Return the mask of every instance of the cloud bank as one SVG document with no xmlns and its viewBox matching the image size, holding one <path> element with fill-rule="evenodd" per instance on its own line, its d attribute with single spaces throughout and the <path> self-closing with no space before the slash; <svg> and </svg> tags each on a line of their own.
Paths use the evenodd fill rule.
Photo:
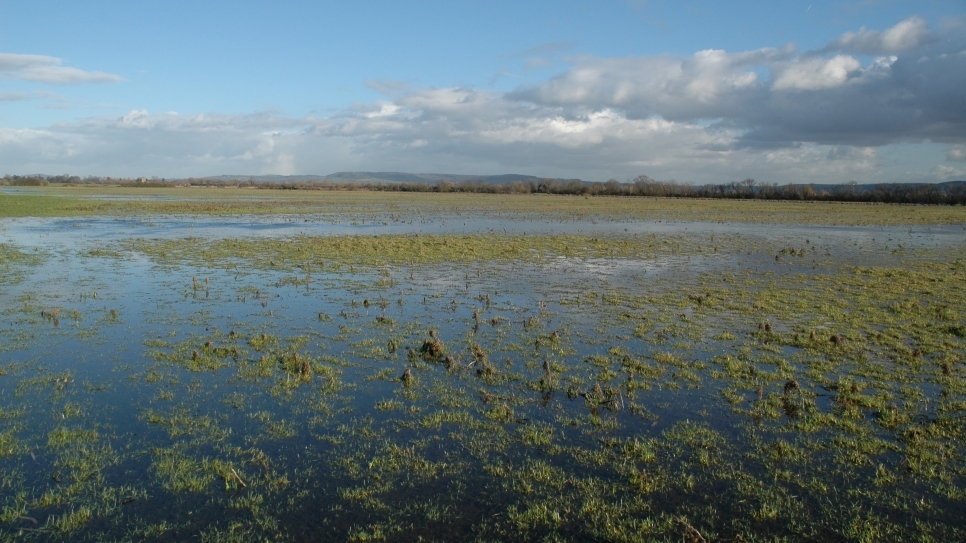
<svg viewBox="0 0 966 543">
<path fill-rule="evenodd" d="M 844 34 L 818 51 L 799 51 L 793 44 L 738 52 L 704 50 L 685 57 L 666 55 L 618 58 L 576 57 L 567 70 L 548 80 L 507 93 L 469 88 L 416 88 L 384 81 L 369 85 L 385 94 L 383 101 L 361 104 L 327 117 L 290 117 L 276 114 L 220 115 L 153 114 L 138 108 L 115 118 L 88 119 L 33 131 L 0 129 L 0 162 L 17 158 L 30 169 L 132 175 L 196 176 L 229 173 L 326 173 L 348 169 L 489 173 L 514 172 L 589 179 L 628 178 L 641 174 L 701 183 L 729 181 L 749 177 L 781 183 L 916 180 L 932 181 L 966 177 L 966 41 L 959 32 L 936 33 L 915 16 L 883 31 L 862 29 Z M 912 145 L 939 147 L 939 159 L 903 158 L 915 153 L 895 151 Z M 10 68 L 12 61 L 0 59 L 0 74 L 25 68 Z"/>
<path fill-rule="evenodd" d="M 818 52 L 799 52 L 792 46 L 734 53 L 718 50 L 701 51 L 688 58 L 658 57 L 615 59 L 588 58 L 548 82 L 512 93 L 508 98 L 564 108 L 616 108 L 631 118 L 659 117 L 683 123 L 712 120 L 739 130 L 733 146 L 792 146 L 808 143 L 834 145 L 875 146 L 915 141 L 962 142 L 966 133 L 966 40 L 956 35 L 941 39 L 929 31 L 921 19 L 911 18 L 881 32 L 865 30 L 847 33 Z M 851 53 L 868 54 L 872 57 L 861 61 Z"/>
</svg>

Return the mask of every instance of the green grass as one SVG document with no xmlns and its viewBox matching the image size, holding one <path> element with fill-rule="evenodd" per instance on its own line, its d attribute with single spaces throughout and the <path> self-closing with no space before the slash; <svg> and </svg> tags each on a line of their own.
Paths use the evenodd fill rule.
<svg viewBox="0 0 966 543">
<path fill-rule="evenodd" d="M 542 195 L 498 195 L 443 193 L 391 193 L 360 191 L 292 191 L 265 189 L 179 188 L 158 189 L 107 187 L 45 187 L 31 190 L 30 194 L 4 195 L 0 200 L 0 217 L 171 214 L 226 215 L 261 214 L 318 214 L 323 217 L 380 220 L 407 219 L 451 215 L 508 213 L 523 217 L 554 216 L 563 220 L 577 218 L 605 220 L 653 220 L 847 225 L 966 224 L 966 208 L 959 206 L 918 206 L 847 203 L 597 197 Z M 150 199 L 159 195 L 166 199 Z"/>
<path fill-rule="evenodd" d="M 353 271 L 343 266 L 406 266 L 416 264 L 465 263 L 490 261 L 532 263 L 555 257 L 580 258 L 646 258 L 696 250 L 690 241 L 683 237 L 643 236 L 615 236 L 607 238 L 572 235 L 523 236 L 493 235 L 384 235 L 380 236 L 301 236 L 285 240 L 252 239 L 248 238 L 207 241 L 192 239 L 133 239 L 121 243 L 123 249 L 144 254 L 162 264 L 183 262 L 214 267 L 244 266 L 257 269 L 317 271 Z M 280 280 L 279 286 L 294 283 Z M 301 284 L 311 283 L 307 277 Z"/>
</svg>

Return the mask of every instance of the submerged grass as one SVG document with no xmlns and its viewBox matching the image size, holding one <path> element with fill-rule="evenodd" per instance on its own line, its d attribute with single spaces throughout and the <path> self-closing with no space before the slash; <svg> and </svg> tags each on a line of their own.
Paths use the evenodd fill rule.
<svg viewBox="0 0 966 543">
<path fill-rule="evenodd" d="M 798 239 L 776 241 L 767 236 L 489 235 L 295 237 L 286 239 L 128 240 L 120 244 L 161 264 L 147 272 L 139 259 L 134 273 L 146 283 L 141 306 L 121 305 L 122 296 L 105 287 L 98 299 L 84 299 L 66 283 L 28 277 L 8 296 L 14 307 L 0 314 L 0 341 L 22 344 L 0 371 L 0 540 L 166 540 L 240 541 L 338 539 L 357 541 L 464 540 L 751 541 L 800 540 L 963 540 L 966 473 L 966 267 L 961 245 L 896 250 L 896 243 L 829 241 L 810 229 Z M 85 315 L 107 315 L 114 306 L 118 313 L 102 330 L 51 332 L 71 308 Z M 102 359 L 71 355 L 74 338 L 92 333 L 103 340 Z M 85 266 L 125 267 L 122 250 L 84 258 Z M 77 385 L 109 381 L 108 388 Z"/>
<path fill-rule="evenodd" d="M 29 252 L 10 244 L 0 243 L 0 285 L 7 285 L 12 286 L 22 281 L 29 268 L 40 265 L 44 259 L 42 255 L 35 251 Z"/>
<path fill-rule="evenodd" d="M 686 237 L 671 238 L 656 236 L 614 236 L 608 238 L 574 235 L 518 236 L 480 235 L 413 235 L 297 237 L 285 240 L 255 239 L 246 238 L 211 241 L 196 239 L 133 239 L 122 243 L 124 249 L 145 254 L 161 263 L 172 262 L 190 262 L 196 265 L 223 267 L 243 265 L 257 269 L 317 271 L 343 271 L 342 266 L 404 266 L 442 263 L 503 262 L 533 263 L 555 257 L 583 259 L 623 258 L 648 259 L 658 256 L 696 251 Z M 295 280 L 283 281 L 278 285 L 300 285 L 297 275 Z M 300 284 L 310 284 L 310 276 L 306 276 Z"/>
</svg>

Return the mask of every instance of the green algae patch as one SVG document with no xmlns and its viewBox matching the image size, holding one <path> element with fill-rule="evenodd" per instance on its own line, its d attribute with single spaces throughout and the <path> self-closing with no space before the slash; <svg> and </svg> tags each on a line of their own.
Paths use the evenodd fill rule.
<svg viewBox="0 0 966 543">
<path fill-rule="evenodd" d="M 0 243 L 0 285 L 15 285 L 23 280 L 28 269 L 40 265 L 44 260 L 44 256 L 36 252 L 30 252 L 9 244 Z"/>
<path fill-rule="evenodd" d="M 566 235 L 529 236 L 488 235 L 470 235 L 302 236 L 284 240 L 240 238 L 211 241 L 194 238 L 176 239 L 136 239 L 122 242 L 123 249 L 144 254 L 159 263 L 185 263 L 218 267 L 244 265 L 260 269 L 292 270 L 296 268 L 326 270 L 348 265 L 369 266 L 452 263 L 495 261 L 530 263 L 556 257 L 590 259 L 605 258 L 631 258 L 644 259 L 663 254 L 671 254 L 685 250 L 686 240 L 663 237 L 626 235 L 606 237 Z M 298 279 L 288 282 L 298 287 Z"/>
</svg>

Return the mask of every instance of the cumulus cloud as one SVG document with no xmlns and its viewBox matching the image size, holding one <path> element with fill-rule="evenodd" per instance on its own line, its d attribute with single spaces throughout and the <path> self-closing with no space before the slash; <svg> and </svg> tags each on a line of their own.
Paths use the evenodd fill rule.
<svg viewBox="0 0 966 543">
<path fill-rule="evenodd" d="M 0 53 L 0 77 L 11 79 L 59 84 L 98 83 L 124 81 L 121 76 L 98 71 L 87 71 L 72 67 L 62 65 L 62 60 L 56 57 L 41 55 L 4 53 Z"/>
<path fill-rule="evenodd" d="M 133 110 L 116 121 L 116 126 L 123 128 L 131 128 L 135 127 L 140 128 L 148 128 L 153 124 L 146 109 L 140 109 L 138 110 Z"/>
<path fill-rule="evenodd" d="M 845 33 L 826 47 L 825 51 L 843 51 L 855 54 L 876 55 L 886 55 L 914 49 L 937 40 L 937 36 L 931 32 L 927 26 L 926 21 L 919 17 L 911 17 L 884 31 L 867 30 L 864 26 L 858 31 Z"/>
<path fill-rule="evenodd" d="M 793 49 L 767 48 L 749 52 L 731 53 L 720 50 L 705 50 L 685 58 L 662 56 L 622 58 L 602 58 L 585 57 L 578 60 L 574 66 L 562 74 L 537 86 L 519 89 L 509 95 L 511 99 L 561 107 L 619 108 L 632 117 L 643 118 L 654 115 L 673 120 L 728 117 L 752 106 L 763 97 L 764 88 L 755 67 L 770 61 L 776 61 L 790 55 Z"/>
<path fill-rule="evenodd" d="M 778 68 L 776 76 L 772 85 L 772 89 L 777 90 L 787 89 L 810 90 L 826 89 L 842 85 L 862 67 L 859 61 L 850 56 L 838 55 L 830 59 L 812 58 L 799 59 Z"/>
<path fill-rule="evenodd" d="M 941 40 L 929 31 L 923 20 L 913 17 L 883 32 L 864 30 L 845 34 L 820 51 L 800 52 L 792 45 L 741 52 L 705 50 L 686 57 L 658 56 L 632 58 L 581 58 L 567 71 L 543 83 L 516 90 L 508 96 L 512 100 L 562 108 L 613 109 L 633 118 L 657 117 L 680 122 L 714 121 L 715 126 L 727 126 L 741 131 L 733 144 L 749 146 L 797 146 L 803 143 L 865 146 L 918 141 L 956 142 L 966 140 L 966 40 L 953 33 Z M 863 62 L 842 51 L 891 53 Z"/>
<path fill-rule="evenodd" d="M 20 130 L 0 128 L 0 162 L 8 166 L 16 164 L 19 172 L 64 171 L 80 174 L 106 175 L 195 176 L 222 173 L 298 173 L 300 157 L 327 157 L 330 153 L 345 153 L 344 147 L 335 142 L 327 149 L 312 149 L 309 145 L 319 142 L 306 140 L 304 133 L 311 128 L 305 119 L 291 119 L 268 113 L 241 115 L 185 115 L 171 112 L 156 114 L 143 110 L 134 110 L 118 117 L 100 117 L 59 124 L 43 129 Z"/>
</svg>

